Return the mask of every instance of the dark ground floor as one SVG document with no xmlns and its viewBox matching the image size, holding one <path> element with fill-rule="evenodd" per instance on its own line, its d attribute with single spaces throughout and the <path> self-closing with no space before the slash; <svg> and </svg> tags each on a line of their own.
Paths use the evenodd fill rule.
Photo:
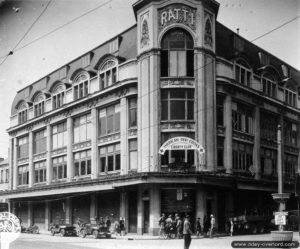
<svg viewBox="0 0 300 249">
<path fill-rule="evenodd" d="M 235 189 L 219 186 L 213 186 L 201 184 L 173 183 L 161 183 L 157 184 L 153 183 L 149 184 L 145 183 L 117 188 L 113 190 L 78 193 L 73 193 L 61 195 L 58 193 L 54 195 L 26 198 L 10 199 L 10 207 L 12 212 L 22 219 L 24 226 L 35 224 L 39 226 L 40 230 L 48 230 L 51 223 L 60 223 L 75 224 L 79 218 L 84 223 L 95 223 L 95 217 L 109 217 L 113 225 L 122 216 L 125 220 L 126 232 L 132 233 L 143 234 L 157 235 L 159 230 L 159 225 L 158 223 L 161 213 L 168 215 L 177 213 L 182 216 L 189 214 L 194 225 L 197 218 L 200 216 L 202 223 L 205 215 L 215 214 L 217 225 L 219 231 L 225 231 L 226 223 L 229 217 L 246 214 L 257 215 L 272 215 L 273 211 L 277 210 L 277 205 L 272 199 L 270 191 L 239 189 Z M 297 209 L 297 201 L 293 196 L 287 204 L 286 210 Z"/>
</svg>

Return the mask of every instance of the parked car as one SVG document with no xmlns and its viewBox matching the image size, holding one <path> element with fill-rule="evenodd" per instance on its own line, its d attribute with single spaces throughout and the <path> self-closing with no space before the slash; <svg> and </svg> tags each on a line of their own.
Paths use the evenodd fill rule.
<svg viewBox="0 0 300 249">
<path fill-rule="evenodd" d="M 111 233 L 107 227 L 103 225 L 97 224 L 83 224 L 80 229 L 79 236 L 83 238 L 84 238 L 88 235 L 92 235 L 96 240 L 99 237 L 103 236 L 107 238 L 111 238 Z"/>
<path fill-rule="evenodd" d="M 56 234 L 61 234 L 63 236 L 75 236 L 76 234 L 76 230 L 74 226 L 69 224 L 65 224 L 63 219 L 61 223 L 62 224 L 52 224 L 50 227 L 50 231 L 52 236 L 54 236 Z"/>
</svg>

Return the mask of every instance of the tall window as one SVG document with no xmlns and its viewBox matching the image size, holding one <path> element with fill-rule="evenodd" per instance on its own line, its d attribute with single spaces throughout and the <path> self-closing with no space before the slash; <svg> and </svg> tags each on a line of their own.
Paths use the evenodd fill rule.
<svg viewBox="0 0 300 249">
<path fill-rule="evenodd" d="M 18 109 L 18 122 L 19 124 L 23 124 L 23 123 L 27 122 L 27 107 L 25 103 L 23 103 Z"/>
<path fill-rule="evenodd" d="M 131 140 L 129 140 L 129 169 L 132 170 L 137 170 L 137 166 L 138 162 L 137 157 L 137 140 L 135 139 Z"/>
<path fill-rule="evenodd" d="M 173 89 L 169 90 L 162 90 L 162 120 L 194 120 L 194 90 L 190 89 L 189 90 L 177 89 Z"/>
<path fill-rule="evenodd" d="M 295 107 L 296 106 L 296 102 L 297 90 L 296 88 L 292 83 L 288 82 L 284 90 L 285 98 L 285 103 L 287 103 L 287 104 Z"/>
<path fill-rule="evenodd" d="M 253 165 L 253 146 L 248 144 L 235 141 L 233 141 L 233 148 L 232 152 L 233 156 L 233 169 L 244 171 L 248 171 L 250 166 Z"/>
<path fill-rule="evenodd" d="M 74 88 L 73 86 L 74 94 L 74 100 L 80 99 L 81 98 L 85 96 L 89 93 L 89 82 L 90 78 L 88 73 L 86 72 L 81 72 L 80 74 L 75 77 L 73 81 L 74 81 Z"/>
<path fill-rule="evenodd" d="M 52 148 L 54 149 L 61 148 L 67 145 L 67 127 L 66 122 L 55 125 L 54 125 L 52 129 Z"/>
<path fill-rule="evenodd" d="M 297 146 L 297 140 L 298 134 L 297 123 L 288 120 L 284 120 L 284 143 L 288 145 Z"/>
<path fill-rule="evenodd" d="M 120 144 L 114 144 L 116 145 L 111 145 L 103 147 L 100 147 L 99 151 L 100 159 L 100 173 L 101 173 L 120 170 Z"/>
<path fill-rule="evenodd" d="M 217 95 L 216 103 L 217 105 L 217 125 L 223 126 L 224 124 L 224 100 L 222 96 L 221 95 Z"/>
<path fill-rule="evenodd" d="M 137 100 L 136 98 L 132 98 L 130 99 L 129 100 L 129 127 L 136 127 L 137 125 Z"/>
<path fill-rule="evenodd" d="M 29 140 L 28 136 L 24 136 L 26 137 L 19 138 L 18 141 L 18 158 L 24 158 L 28 157 L 29 153 Z"/>
<path fill-rule="evenodd" d="M 174 29 L 167 33 L 162 40 L 161 49 L 162 47 L 161 54 L 161 77 L 176 77 L 185 76 L 194 77 L 194 42 L 190 34 L 184 30 L 180 29 Z"/>
<path fill-rule="evenodd" d="M 46 151 L 46 130 L 42 130 L 35 133 L 34 132 L 33 148 L 33 152 L 34 154 L 38 154 Z"/>
<path fill-rule="evenodd" d="M 35 177 L 35 183 L 47 182 L 46 181 L 46 161 L 42 161 L 40 162 L 34 163 L 34 167 L 35 173 L 34 171 Z"/>
<path fill-rule="evenodd" d="M 64 104 L 64 98 L 65 94 L 63 85 L 61 84 L 57 86 L 56 86 L 53 91 L 52 94 L 52 101 L 53 109 L 56 109 L 60 107 Z"/>
<path fill-rule="evenodd" d="M 37 117 L 43 114 L 44 112 L 44 107 L 45 103 L 44 105 L 45 100 L 44 99 L 44 95 L 41 93 L 37 95 L 34 101 L 34 113 L 35 117 Z"/>
<path fill-rule="evenodd" d="M 251 72 L 247 64 L 244 62 L 240 60 L 236 62 L 235 67 L 235 78 L 237 82 L 241 84 L 246 86 L 250 86 L 251 80 Z"/>
<path fill-rule="evenodd" d="M 76 143 L 86 141 L 91 139 L 91 114 L 87 114 L 80 117 L 74 119 L 74 143 Z"/>
<path fill-rule="evenodd" d="M 100 68 L 99 71 L 100 89 L 101 90 L 114 84 L 117 82 L 117 64 L 116 60 L 110 59 L 111 60 L 107 60 Z"/>
<path fill-rule="evenodd" d="M 67 176 L 67 156 L 61 156 L 59 157 L 53 158 L 52 161 L 53 174 L 52 178 L 54 181 L 66 178 Z"/>
<path fill-rule="evenodd" d="M 232 121 L 233 129 L 237 131 L 246 132 L 244 133 L 254 134 L 253 121 L 253 115 L 251 110 L 241 105 L 236 106 L 238 105 L 235 103 L 233 104 L 232 117 Z"/>
<path fill-rule="evenodd" d="M 24 165 L 22 166 L 18 166 L 18 185 L 27 185 L 29 182 L 29 169 L 28 165 Z"/>
<path fill-rule="evenodd" d="M 260 114 L 260 119 L 261 137 L 262 139 L 266 139 L 276 141 L 277 139 L 277 130 L 278 122 L 276 117 L 270 114 L 264 112 Z"/>
<path fill-rule="evenodd" d="M 262 78 L 263 92 L 268 96 L 275 98 L 277 95 L 277 85 L 275 79 L 269 73 L 265 73 Z"/>
<path fill-rule="evenodd" d="M 99 134 L 100 136 L 104 136 L 112 133 L 120 131 L 120 105 L 118 104 L 101 109 L 99 112 Z"/>
<path fill-rule="evenodd" d="M 91 173 L 91 150 L 85 150 L 87 151 L 83 151 L 74 153 L 74 158 L 75 172 L 75 176 L 81 176 L 90 175 Z"/>
<path fill-rule="evenodd" d="M 284 168 L 285 178 L 291 178 L 291 179 L 295 178 L 295 177 L 297 166 L 298 157 L 295 155 L 288 154 L 284 154 Z"/>
<path fill-rule="evenodd" d="M 261 148 L 260 150 L 261 154 L 260 160 L 261 164 L 261 173 L 264 175 L 273 176 L 277 175 L 277 151 L 275 150 L 265 148 Z"/>
</svg>

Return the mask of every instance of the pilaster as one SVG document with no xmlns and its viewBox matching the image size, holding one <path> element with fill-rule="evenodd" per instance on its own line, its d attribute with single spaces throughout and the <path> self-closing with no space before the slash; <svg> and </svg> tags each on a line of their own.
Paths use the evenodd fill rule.
<svg viewBox="0 0 300 249">
<path fill-rule="evenodd" d="M 33 225 L 33 205 L 31 201 L 28 201 L 28 220 L 27 225 L 29 226 Z"/>
<path fill-rule="evenodd" d="M 97 136 L 98 125 L 97 118 L 97 110 L 96 108 L 92 108 L 91 111 L 91 121 L 92 125 L 91 140 L 91 159 L 92 163 L 91 174 L 92 179 L 97 179 L 98 177 L 98 157 Z"/>
<path fill-rule="evenodd" d="M 67 197 L 65 200 L 65 223 L 68 224 L 72 224 L 73 220 L 72 222 L 72 201 L 71 197 Z"/>
<path fill-rule="evenodd" d="M 16 188 L 17 190 L 18 182 L 18 172 L 17 159 L 18 149 L 18 145 L 17 147 L 18 143 L 16 136 L 13 140 L 14 140 L 13 149 L 13 164 L 12 171 L 13 179 L 13 183 L 12 183 L 14 191 Z"/>
<path fill-rule="evenodd" d="M 91 199 L 90 204 L 90 223 L 92 224 L 96 224 L 96 220 L 95 218 L 97 215 L 97 208 L 96 193 L 92 193 L 90 196 Z"/>
<path fill-rule="evenodd" d="M 50 226 L 51 212 L 50 214 L 51 207 L 51 203 L 48 201 L 46 201 L 45 204 L 45 229 L 48 230 Z"/>
<path fill-rule="evenodd" d="M 67 180 L 70 182 L 72 179 L 74 175 L 73 158 L 72 148 L 73 142 L 73 121 L 71 117 L 68 117 L 67 120 Z"/>
<path fill-rule="evenodd" d="M 123 191 L 120 194 L 120 217 L 123 217 L 125 221 L 125 230 L 127 231 L 129 230 L 128 213 L 128 197 L 127 192 Z"/>
<path fill-rule="evenodd" d="M 29 174 L 29 187 L 32 187 L 34 183 L 34 173 L 33 156 L 33 133 L 31 130 L 29 133 L 29 155 L 28 160 L 29 164 L 28 162 Z"/>
<path fill-rule="evenodd" d="M 120 143 L 121 149 L 121 175 L 126 174 L 127 174 L 128 170 L 129 160 L 128 141 L 128 128 L 127 130 L 128 124 L 128 106 L 127 99 L 124 97 L 122 97 L 120 101 L 120 118 L 121 122 L 120 125 L 120 129 L 121 145 Z"/>
<path fill-rule="evenodd" d="M 52 160 L 51 156 L 52 142 L 52 130 L 50 124 L 48 124 L 46 130 L 47 136 L 46 149 L 47 153 L 46 162 L 46 181 L 47 185 L 51 184 L 52 178 Z"/>
<path fill-rule="evenodd" d="M 256 106 L 254 112 L 254 139 L 253 158 L 253 165 L 255 169 L 255 179 L 257 179 L 257 180 L 261 179 L 261 173 L 260 154 L 260 136 L 261 138 L 260 129 L 260 107 L 258 106 Z"/>
<path fill-rule="evenodd" d="M 149 234 L 155 236 L 159 235 L 159 220 L 161 211 L 160 210 L 160 189 L 158 184 L 156 184 L 152 186 L 150 190 L 150 208 L 149 227 Z"/>
<path fill-rule="evenodd" d="M 207 213 L 206 200 L 206 192 L 202 187 L 198 187 L 196 190 L 196 210 L 195 219 L 200 218 L 202 223 L 203 223 L 204 217 Z"/>
<path fill-rule="evenodd" d="M 231 174 L 232 172 L 233 163 L 232 158 L 232 97 L 229 95 L 228 94 L 225 98 L 224 103 L 224 118 L 225 132 L 224 151 L 224 165 L 227 173 Z"/>
<path fill-rule="evenodd" d="M 137 199 L 137 206 L 138 204 L 137 211 L 137 233 L 138 235 L 142 235 L 143 233 L 143 211 L 144 213 L 143 205 L 142 194 L 142 190 L 141 186 L 139 186 L 137 194 L 138 194 Z"/>
</svg>

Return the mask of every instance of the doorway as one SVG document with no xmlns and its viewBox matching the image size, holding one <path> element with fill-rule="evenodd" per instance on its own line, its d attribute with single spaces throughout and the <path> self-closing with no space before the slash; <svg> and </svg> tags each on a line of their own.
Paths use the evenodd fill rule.
<svg viewBox="0 0 300 249">
<path fill-rule="evenodd" d="M 150 207 L 150 203 L 149 200 L 144 200 L 143 202 L 144 210 L 144 214 L 143 214 L 144 216 L 143 229 L 144 227 L 143 232 L 144 233 L 149 233 L 149 219 L 150 211 L 149 213 L 150 209 L 149 211 Z"/>
</svg>

